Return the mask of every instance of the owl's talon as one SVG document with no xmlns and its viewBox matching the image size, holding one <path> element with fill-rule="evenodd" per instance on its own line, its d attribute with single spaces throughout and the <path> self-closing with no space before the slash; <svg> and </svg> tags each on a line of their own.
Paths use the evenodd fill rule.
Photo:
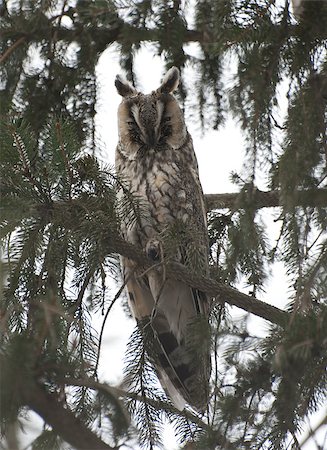
<svg viewBox="0 0 327 450">
<path fill-rule="evenodd" d="M 147 254 L 148 258 L 152 259 L 152 260 L 157 262 L 158 260 L 159 262 L 159 254 L 156 249 L 152 248 L 150 249 L 149 249 Z"/>
<path fill-rule="evenodd" d="M 156 239 L 152 239 L 148 241 L 146 245 L 146 256 L 154 262 L 159 262 L 161 258 L 161 248 L 160 241 L 159 241 Z"/>
</svg>

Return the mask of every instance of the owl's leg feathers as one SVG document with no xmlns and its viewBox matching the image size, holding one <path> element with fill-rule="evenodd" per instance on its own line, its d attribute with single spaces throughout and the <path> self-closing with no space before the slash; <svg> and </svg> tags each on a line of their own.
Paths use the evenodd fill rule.
<svg viewBox="0 0 327 450">
<path fill-rule="evenodd" d="M 127 288 L 128 298 L 130 307 L 134 317 L 139 320 L 142 320 L 143 318 L 151 316 L 152 311 L 154 306 L 154 301 L 148 284 L 145 277 L 141 278 L 137 277 L 136 272 L 136 267 L 135 263 L 131 260 L 127 258 L 121 257 L 121 263 L 123 270 L 123 278 Z"/>
<path fill-rule="evenodd" d="M 145 249 L 148 258 L 158 262 L 147 271 L 148 280 L 150 289 L 154 300 L 154 307 L 151 316 L 151 320 L 155 316 L 156 312 L 156 308 L 164 288 L 166 281 L 166 274 L 164 256 L 163 248 L 162 243 L 158 238 L 152 238 L 147 241 Z"/>
</svg>

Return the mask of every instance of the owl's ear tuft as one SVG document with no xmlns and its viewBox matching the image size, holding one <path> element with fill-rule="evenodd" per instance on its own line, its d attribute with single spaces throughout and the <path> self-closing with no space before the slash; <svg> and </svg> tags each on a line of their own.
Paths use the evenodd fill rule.
<svg viewBox="0 0 327 450">
<path fill-rule="evenodd" d="M 117 74 L 115 81 L 115 85 L 118 92 L 122 97 L 126 97 L 138 94 L 136 90 L 129 82 L 118 75 Z"/>
<path fill-rule="evenodd" d="M 177 67 L 173 66 L 166 74 L 163 79 L 162 83 L 158 90 L 159 92 L 166 93 L 171 93 L 177 89 L 179 83 L 180 75 L 179 71 Z"/>
</svg>

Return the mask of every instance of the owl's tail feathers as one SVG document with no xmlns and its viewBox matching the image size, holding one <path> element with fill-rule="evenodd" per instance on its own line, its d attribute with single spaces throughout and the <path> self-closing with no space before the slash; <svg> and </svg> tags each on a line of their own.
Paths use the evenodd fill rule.
<svg viewBox="0 0 327 450">
<path fill-rule="evenodd" d="M 203 345 L 199 344 L 195 349 L 190 342 L 191 339 L 184 339 L 179 343 L 172 332 L 167 330 L 166 321 L 165 317 L 156 316 L 155 320 L 152 326 L 158 345 L 158 353 L 156 359 L 159 363 L 155 364 L 160 381 L 167 394 L 172 400 L 177 409 L 183 410 L 186 402 L 200 411 L 202 411 L 206 408 L 208 397 L 208 380 L 210 372 L 210 359 L 208 347 L 203 354 Z M 190 332 L 195 330 L 190 324 Z M 195 337 L 194 341 L 199 341 Z"/>
<path fill-rule="evenodd" d="M 176 408 L 180 411 L 181 411 L 185 408 L 186 402 L 184 398 L 181 394 L 176 388 L 173 383 L 170 379 L 165 371 L 160 367 L 158 367 L 157 370 L 158 377 L 160 381 L 161 385 L 164 389 Z"/>
</svg>

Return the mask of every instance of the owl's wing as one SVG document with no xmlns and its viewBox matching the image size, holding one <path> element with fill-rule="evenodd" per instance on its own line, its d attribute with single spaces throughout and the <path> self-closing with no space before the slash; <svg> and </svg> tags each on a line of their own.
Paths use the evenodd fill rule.
<svg viewBox="0 0 327 450">
<path fill-rule="evenodd" d="M 164 272 L 157 269 L 147 273 L 148 283 L 155 302 L 155 307 L 152 318 L 152 326 L 160 347 L 160 361 L 159 376 L 164 387 L 177 406 L 176 395 L 174 395 L 174 388 L 190 404 L 201 410 L 206 406 L 208 397 L 208 383 L 211 370 L 210 353 L 210 338 L 208 318 L 210 301 L 207 294 L 191 287 L 181 281 L 165 278 Z M 194 240 L 185 244 L 198 254 L 199 267 L 195 269 L 204 274 L 208 273 L 208 250 L 206 218 L 202 189 L 198 177 L 197 165 L 195 164 L 183 172 L 184 180 L 185 204 L 192 204 L 194 208 L 192 218 L 185 205 L 185 211 Z M 181 242 L 179 261 L 184 264 L 187 251 L 183 243 Z M 184 205 L 180 203 L 174 206 L 179 211 L 184 211 Z M 167 381 L 167 377 L 173 385 L 173 390 Z"/>
<path fill-rule="evenodd" d="M 156 342 L 157 352 L 153 362 L 161 383 L 167 394 L 179 410 L 183 410 L 186 402 L 201 410 L 207 403 L 208 392 L 207 388 L 210 369 L 210 365 L 207 334 L 194 333 L 193 323 L 196 327 L 196 318 L 208 317 L 208 301 L 204 293 L 190 287 L 180 281 L 164 278 L 162 271 L 154 269 L 140 279 L 134 272 L 135 264 L 126 258 L 122 258 L 122 265 L 128 293 L 130 307 L 136 320 L 150 320 Z M 204 321 L 201 325 L 205 327 L 208 322 Z"/>
<path fill-rule="evenodd" d="M 201 410 L 206 406 L 208 395 L 208 381 L 210 370 L 209 338 L 207 317 L 209 304 L 206 294 L 191 287 L 180 281 L 169 279 L 164 279 L 161 273 L 152 271 L 148 275 L 149 284 L 156 303 L 152 316 L 151 324 L 156 338 L 159 344 L 159 355 L 160 367 L 157 368 L 163 385 L 178 408 L 179 400 L 174 393 L 174 389 L 190 404 Z M 173 390 L 167 381 L 167 377 L 173 386 Z"/>
</svg>

